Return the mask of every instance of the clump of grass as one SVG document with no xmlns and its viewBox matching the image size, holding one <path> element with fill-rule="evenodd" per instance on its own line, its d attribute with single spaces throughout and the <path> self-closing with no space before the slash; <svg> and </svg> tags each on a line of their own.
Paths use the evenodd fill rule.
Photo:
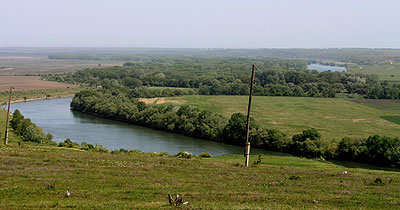
<svg viewBox="0 0 400 210">
<path fill-rule="evenodd" d="M 252 163 L 255 165 L 259 165 L 262 161 L 263 154 L 259 154 L 257 160 Z"/>
<path fill-rule="evenodd" d="M 378 177 L 376 179 L 371 182 L 371 184 L 376 185 L 384 185 L 385 184 L 382 178 Z"/>
<path fill-rule="evenodd" d="M 289 180 L 299 180 L 301 177 L 297 175 L 293 175 L 289 177 Z"/>
</svg>

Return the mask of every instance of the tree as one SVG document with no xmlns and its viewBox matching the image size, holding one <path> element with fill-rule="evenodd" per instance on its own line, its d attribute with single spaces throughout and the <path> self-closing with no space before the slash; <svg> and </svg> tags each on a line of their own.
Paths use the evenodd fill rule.
<svg viewBox="0 0 400 210">
<path fill-rule="evenodd" d="M 238 113 L 234 113 L 229 120 L 228 123 L 223 130 L 223 138 L 225 142 L 239 145 L 244 144 L 246 136 L 247 122 L 247 118 L 244 114 Z M 259 125 L 252 119 L 250 119 L 250 130 L 259 128 Z"/>
</svg>

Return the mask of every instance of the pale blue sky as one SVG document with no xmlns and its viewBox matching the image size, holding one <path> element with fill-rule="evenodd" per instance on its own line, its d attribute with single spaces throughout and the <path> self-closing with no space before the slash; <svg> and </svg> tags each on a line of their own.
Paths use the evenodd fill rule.
<svg viewBox="0 0 400 210">
<path fill-rule="evenodd" d="M 337 47 L 400 48 L 400 0 L 394 0 L 246 0 L 145 0 L 139 1 L 131 0 L 0 0 L 0 46 L 42 46 L 91 47 L 152 47 L 205 48 L 320 48 Z"/>
</svg>

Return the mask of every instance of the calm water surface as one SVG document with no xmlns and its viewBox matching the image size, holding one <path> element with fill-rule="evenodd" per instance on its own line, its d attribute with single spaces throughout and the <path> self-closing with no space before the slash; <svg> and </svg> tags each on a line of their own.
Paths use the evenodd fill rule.
<svg viewBox="0 0 400 210">
<path fill-rule="evenodd" d="M 100 118 L 93 116 L 70 110 L 69 106 L 72 98 L 59 98 L 53 99 L 15 103 L 11 105 L 11 110 L 19 109 L 24 116 L 30 119 L 47 133 L 53 133 L 55 141 L 59 142 L 69 138 L 74 141 L 80 143 L 84 141 L 91 144 L 98 143 L 112 150 L 121 148 L 128 149 L 138 149 L 145 152 L 167 152 L 170 154 L 175 154 L 180 151 L 186 151 L 191 152 L 197 155 L 202 152 L 209 152 L 214 156 L 228 154 L 243 154 L 243 148 L 241 147 L 203 140 L 166 132 L 106 119 Z M 265 150 L 252 149 L 252 154 L 257 154 L 266 153 Z"/>
<path fill-rule="evenodd" d="M 346 67 L 334 66 L 325 65 L 317 64 L 311 64 L 307 66 L 307 69 L 312 70 L 316 70 L 320 72 L 324 71 L 328 71 L 329 70 L 333 72 L 338 72 L 347 71 Z"/>
</svg>

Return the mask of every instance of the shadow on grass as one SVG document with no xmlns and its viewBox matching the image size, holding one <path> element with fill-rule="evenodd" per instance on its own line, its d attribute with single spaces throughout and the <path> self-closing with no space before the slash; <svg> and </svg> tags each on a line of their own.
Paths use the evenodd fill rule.
<svg viewBox="0 0 400 210">
<path fill-rule="evenodd" d="M 380 116 L 380 118 L 384 119 L 393 123 L 399 124 L 400 126 L 400 116 Z"/>
<path fill-rule="evenodd" d="M 400 169 L 396 168 L 383 167 L 379 166 L 372 165 L 364 163 L 361 163 L 349 161 L 348 161 L 330 160 L 326 161 L 334 164 L 348 168 L 356 168 L 372 170 L 378 170 L 396 172 L 400 172 Z"/>
</svg>

